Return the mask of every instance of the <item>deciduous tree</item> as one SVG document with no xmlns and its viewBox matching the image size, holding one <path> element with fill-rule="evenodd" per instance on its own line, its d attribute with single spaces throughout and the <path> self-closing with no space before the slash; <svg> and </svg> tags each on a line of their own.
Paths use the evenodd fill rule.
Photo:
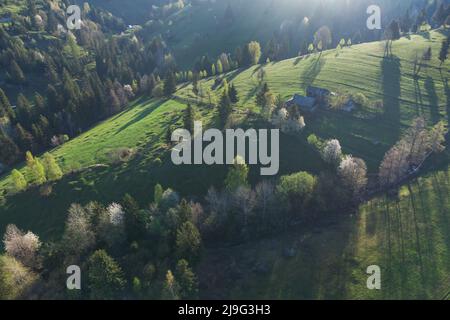
<svg viewBox="0 0 450 320">
<path fill-rule="evenodd" d="M 38 251 L 41 245 L 41 243 L 38 236 L 33 233 L 29 231 L 25 233 L 20 230 L 14 225 L 8 225 L 3 239 L 4 247 L 7 254 L 13 257 L 22 263 L 27 267 L 32 268 L 39 268 Z"/>
<path fill-rule="evenodd" d="M 14 192 L 19 192 L 25 190 L 27 186 L 27 182 L 22 173 L 16 169 L 13 169 L 11 174 L 13 182 L 14 187 Z"/>
<path fill-rule="evenodd" d="M 43 164 L 46 175 L 47 180 L 50 181 L 55 181 L 61 179 L 63 175 L 62 171 L 55 159 L 53 155 L 48 152 L 44 154 L 43 159 Z"/>
<path fill-rule="evenodd" d="M 362 159 L 351 157 L 353 156 L 346 156 L 342 161 L 338 169 L 338 173 L 344 185 L 355 198 L 359 196 L 364 190 L 367 184 L 367 167 L 365 163 Z"/>
<path fill-rule="evenodd" d="M 201 236 L 196 226 L 189 221 L 183 224 L 177 231 L 176 236 L 176 252 L 178 257 L 185 259 L 189 261 L 196 261 L 199 256 L 200 252 L 201 244 Z"/>
<path fill-rule="evenodd" d="M 259 43 L 255 41 L 251 41 L 247 46 L 247 53 L 248 51 L 250 65 L 255 65 L 259 63 L 261 56 L 261 47 Z"/>
<path fill-rule="evenodd" d="M 225 181 L 225 185 L 227 190 L 232 192 L 236 190 L 240 187 L 248 186 L 248 180 L 247 182 L 248 177 L 249 169 L 245 161 L 242 157 L 239 156 L 234 159 L 234 164 L 229 170 L 228 174 Z"/>
</svg>

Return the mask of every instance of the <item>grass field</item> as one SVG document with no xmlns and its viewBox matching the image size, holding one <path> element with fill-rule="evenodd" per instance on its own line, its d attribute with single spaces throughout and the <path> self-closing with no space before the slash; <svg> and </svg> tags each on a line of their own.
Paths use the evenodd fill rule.
<svg viewBox="0 0 450 320">
<path fill-rule="evenodd" d="M 208 251 L 199 271 L 203 275 L 202 279 L 203 293 L 205 297 L 248 299 L 256 297 L 267 299 L 442 299 L 450 290 L 450 194 L 450 168 L 436 172 L 411 182 L 399 189 L 398 197 L 380 196 L 363 205 L 356 216 L 335 217 L 334 222 L 326 226 L 312 230 L 300 230 L 274 238 L 225 249 L 212 249 Z M 366 286 L 367 275 L 366 268 L 371 265 L 378 265 L 381 269 L 381 290 L 368 290 Z M 283 252 L 288 249 L 294 252 L 293 257 L 286 257 Z"/>
<path fill-rule="evenodd" d="M 333 50 L 304 59 L 293 59 L 271 64 L 265 66 L 268 82 L 273 91 L 287 97 L 296 92 L 302 93 L 307 84 L 321 85 L 337 92 L 351 91 L 364 92 L 371 99 L 384 99 L 386 109 L 383 115 L 366 120 L 350 114 L 323 110 L 312 117 L 307 117 L 307 131 L 298 138 L 283 136 L 281 143 L 281 174 L 304 170 L 316 173 L 320 172 L 322 165 L 320 158 L 306 143 L 306 137 L 310 132 L 324 138 L 333 137 L 340 139 L 345 152 L 360 156 L 366 160 L 371 171 L 375 172 L 385 152 L 397 139 L 401 132 L 416 115 L 425 115 L 430 124 L 447 117 L 448 88 L 442 80 L 448 78 L 448 61 L 440 74 L 436 57 L 442 36 L 439 32 L 432 32 L 429 37 L 413 36 L 411 40 L 403 39 L 394 43 L 393 53 L 399 58 L 383 59 L 381 43 L 363 44 L 337 52 Z M 52 151 L 67 175 L 64 179 L 53 186 L 53 193 L 48 197 L 41 197 L 37 188 L 6 199 L 0 210 L 0 230 L 4 230 L 7 223 L 15 223 L 21 228 L 33 230 L 43 237 L 57 237 L 64 221 L 67 208 L 73 202 L 86 202 L 92 199 L 105 202 L 118 201 L 126 191 L 136 196 L 143 205 L 151 200 L 153 187 L 158 182 L 178 190 L 184 195 L 203 195 L 210 185 L 221 186 L 226 173 L 226 167 L 174 167 L 168 158 L 165 143 L 166 130 L 169 123 L 181 123 L 183 104 L 172 100 L 159 101 L 142 98 L 133 103 L 127 110 L 107 120 L 64 145 Z M 231 73 L 227 77 L 237 86 L 241 99 L 239 107 L 243 109 L 251 108 L 255 110 L 254 99 L 257 89 L 256 66 L 248 70 Z M 422 76 L 416 87 L 411 74 L 411 55 L 416 51 L 422 51 L 432 45 L 434 56 L 431 66 L 423 69 Z M 136 156 L 130 161 L 123 163 L 114 163 L 112 155 L 122 148 L 131 148 Z M 196 111 L 200 118 L 209 123 L 214 118 L 215 111 L 203 106 Z M 182 85 L 176 95 L 184 99 L 192 96 L 191 85 Z M 0 178 L 0 190 L 5 190 L 10 182 L 8 175 Z M 257 168 L 251 168 L 252 181 L 256 180 Z M 96 164 L 104 164 L 110 167 L 88 168 Z M 202 82 L 202 86 L 212 85 L 212 80 Z M 154 161 L 158 157 L 162 159 L 162 165 Z M 380 145 L 375 145 L 374 141 L 380 141 Z M 214 93 L 220 94 L 220 87 Z"/>
<path fill-rule="evenodd" d="M 443 37 L 438 31 L 430 34 L 413 36 L 409 39 L 405 38 L 395 42 L 393 48 L 394 58 L 384 58 L 384 43 L 378 42 L 359 45 L 337 51 L 331 50 L 321 55 L 316 54 L 306 58 L 297 58 L 264 65 L 269 86 L 275 94 L 280 94 L 287 99 L 295 93 L 303 94 L 308 85 L 320 86 L 339 93 L 364 93 L 371 101 L 382 100 L 385 107 L 384 113 L 380 115 L 373 114 L 370 110 L 363 112 L 364 116 L 322 110 L 317 114 L 306 119 L 307 133 L 314 133 L 324 138 L 339 138 L 346 152 L 362 158 L 367 162 L 370 171 L 375 172 L 384 154 L 398 139 L 402 131 L 409 126 L 413 117 L 424 116 L 430 125 L 442 119 L 447 120 L 450 93 L 447 81 L 450 75 L 448 61 L 440 71 L 437 57 Z M 257 70 L 262 66 L 256 66 L 247 70 L 234 72 L 227 76 L 229 82 L 233 82 L 238 89 L 241 99 L 240 104 L 248 108 L 255 108 L 254 97 L 258 89 Z M 431 45 L 433 52 L 433 58 L 428 67 L 424 68 L 417 82 L 413 77 L 413 59 L 416 53 L 420 55 Z M 185 98 L 194 98 L 191 86 L 187 86 L 176 94 Z M 200 83 L 204 88 L 213 86 L 213 79 Z M 214 91 L 218 96 L 221 92 L 221 87 Z"/>
<path fill-rule="evenodd" d="M 7 224 L 14 223 L 22 228 L 33 230 L 45 239 L 57 238 L 62 231 L 67 210 L 72 202 L 85 203 L 94 200 L 106 203 L 120 200 L 126 192 L 138 198 L 143 206 L 152 201 L 154 184 L 160 183 L 165 187 L 171 187 L 187 196 L 203 196 L 211 185 L 221 188 L 228 168 L 221 166 L 173 166 L 165 142 L 166 130 L 169 124 L 181 124 L 181 116 L 185 105 L 172 100 L 161 101 L 141 99 L 136 101 L 125 111 L 100 124 L 77 138 L 52 151 L 66 175 L 64 179 L 53 185 L 53 193 L 48 197 L 41 196 L 38 187 L 8 198 L 0 208 L 0 230 L 4 230 Z M 320 168 L 321 160 L 317 154 L 302 141 L 294 140 L 286 136 L 281 136 L 280 172 L 286 173 L 304 170 L 317 173 Z M 131 149 L 136 157 L 124 163 L 114 161 L 114 153 L 123 148 Z M 197 113 L 205 122 L 212 121 L 212 110 L 198 109 Z M 8 176 L 0 180 L 0 190 L 5 190 L 11 182 Z M 253 182 L 258 178 L 259 167 L 252 167 L 250 175 Z M 99 164 L 105 164 L 108 166 L 92 167 Z M 28 170 L 21 168 L 25 175 Z M 162 163 L 155 162 L 159 157 Z"/>
</svg>

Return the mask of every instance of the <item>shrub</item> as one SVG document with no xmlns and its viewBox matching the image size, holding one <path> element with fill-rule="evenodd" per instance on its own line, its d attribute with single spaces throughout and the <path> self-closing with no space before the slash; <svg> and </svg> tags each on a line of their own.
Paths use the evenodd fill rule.
<svg viewBox="0 0 450 320">
<path fill-rule="evenodd" d="M 306 172 L 300 172 L 298 173 L 281 177 L 280 181 L 276 189 L 277 193 L 283 201 L 288 204 L 290 210 L 297 210 L 302 208 L 307 205 L 312 196 L 316 181 L 315 182 L 315 177 Z"/>
<path fill-rule="evenodd" d="M 368 100 L 366 96 L 364 94 L 360 93 L 355 93 L 357 94 L 352 95 L 352 98 L 355 103 L 360 106 L 367 106 L 368 102 Z"/>
<path fill-rule="evenodd" d="M 4 255 L 0 257 L 0 300 L 9 299 L 16 299 L 20 298 L 33 283 L 38 277 L 21 263 L 11 256 Z"/>
<path fill-rule="evenodd" d="M 160 82 L 153 88 L 152 92 L 152 96 L 156 98 L 159 98 L 164 96 L 164 86 L 162 82 Z"/>
</svg>

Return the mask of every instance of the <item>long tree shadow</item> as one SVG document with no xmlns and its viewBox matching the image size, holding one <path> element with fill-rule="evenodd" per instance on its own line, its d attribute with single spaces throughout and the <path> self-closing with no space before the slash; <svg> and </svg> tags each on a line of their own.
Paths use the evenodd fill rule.
<svg viewBox="0 0 450 320">
<path fill-rule="evenodd" d="M 315 80 L 320 73 L 326 63 L 326 59 L 322 59 L 322 57 L 320 54 L 315 61 L 310 61 L 310 62 L 309 66 L 304 69 L 301 75 L 300 79 L 303 84 L 305 88 L 313 84 Z"/>
<path fill-rule="evenodd" d="M 438 97 L 436 93 L 436 89 L 434 81 L 432 77 L 428 76 L 425 81 L 425 88 L 427 92 L 429 100 L 430 115 L 433 124 L 437 123 L 440 120 L 439 103 Z"/>
<path fill-rule="evenodd" d="M 414 192 L 411 186 L 412 185 L 408 183 L 407 187 L 410 195 L 410 200 L 414 225 L 415 235 L 416 241 L 416 245 L 417 261 L 419 265 L 420 275 L 423 287 L 426 287 L 425 278 L 424 265 L 422 248 L 421 241 L 420 233 L 420 229 L 418 221 L 416 205 L 416 201 Z"/>
<path fill-rule="evenodd" d="M 417 80 L 419 79 L 414 79 L 415 100 L 415 106 L 417 107 L 417 111 L 418 115 L 419 116 L 424 113 L 423 106 L 423 99 L 419 81 Z"/>
<path fill-rule="evenodd" d="M 450 123 L 450 89 L 448 83 L 448 79 L 446 78 L 444 79 L 443 80 L 444 86 L 446 98 L 446 102 L 447 110 L 446 108 L 447 118 L 448 122 Z M 446 135 L 447 145 L 449 145 L 450 141 L 450 132 Z"/>
<path fill-rule="evenodd" d="M 157 109 L 163 104 L 167 101 L 165 100 L 161 100 L 156 103 L 148 107 L 143 110 L 129 121 L 118 129 L 115 134 L 116 135 L 123 131 L 134 124 L 137 123 L 152 113 Z"/>
<path fill-rule="evenodd" d="M 401 79 L 401 63 L 399 58 L 395 56 L 391 56 L 389 57 L 384 57 L 381 63 L 382 82 L 384 113 L 384 121 L 390 124 L 391 129 L 397 140 L 400 135 L 400 103 L 401 87 L 400 83 Z"/>
</svg>

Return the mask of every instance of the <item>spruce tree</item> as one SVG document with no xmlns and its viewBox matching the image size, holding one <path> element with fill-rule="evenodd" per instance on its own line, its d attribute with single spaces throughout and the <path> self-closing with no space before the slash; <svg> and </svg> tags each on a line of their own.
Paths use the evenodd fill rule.
<svg viewBox="0 0 450 320">
<path fill-rule="evenodd" d="M 189 264 L 184 258 L 178 261 L 175 275 L 178 280 L 180 288 L 180 294 L 182 299 L 196 299 L 198 294 L 198 283 L 197 278 L 191 268 L 190 268 Z"/>
<path fill-rule="evenodd" d="M 176 92 L 176 79 L 173 73 L 171 72 L 169 72 L 166 77 L 165 81 L 164 82 L 164 95 L 167 97 L 169 97 Z"/>
<path fill-rule="evenodd" d="M 266 103 L 266 94 L 270 92 L 270 90 L 267 83 L 264 83 L 256 98 L 256 104 L 260 107 L 262 108 L 265 107 Z"/>
<path fill-rule="evenodd" d="M 12 60 L 11 64 L 10 65 L 9 75 L 12 82 L 18 84 L 23 84 L 25 81 L 25 76 L 22 70 L 15 60 Z"/>
<path fill-rule="evenodd" d="M 233 104 L 237 103 L 239 100 L 238 93 L 234 85 L 235 84 L 232 84 L 229 90 L 229 94 L 230 100 Z"/>
<path fill-rule="evenodd" d="M 8 116 L 10 119 L 14 118 L 14 111 L 13 111 L 9 100 L 4 91 L 0 88 L 0 117 Z"/>
<path fill-rule="evenodd" d="M 32 109 L 31 104 L 27 98 L 21 93 L 20 93 L 17 98 L 17 110 L 18 120 L 23 124 L 29 128 L 31 126 L 32 114 Z"/>
<path fill-rule="evenodd" d="M 232 105 L 229 97 L 228 90 L 224 89 L 219 106 L 219 119 L 221 127 L 224 128 L 227 124 L 232 111 Z"/>
<path fill-rule="evenodd" d="M 0 163 L 1 163 L 8 166 L 13 164 L 18 160 L 20 153 L 19 149 L 15 143 L 9 137 L 5 135 L 0 131 Z"/>
<path fill-rule="evenodd" d="M 194 132 L 194 126 L 195 116 L 195 112 L 191 105 L 189 104 L 188 104 L 183 117 L 184 128 L 190 132 L 192 135 Z"/>
<path fill-rule="evenodd" d="M 24 129 L 20 123 L 18 123 L 15 128 L 15 132 L 17 137 L 17 143 L 21 150 L 21 151 L 25 152 L 25 151 L 29 150 L 33 151 L 35 149 L 35 145 L 34 138 L 26 129 Z"/>
</svg>

